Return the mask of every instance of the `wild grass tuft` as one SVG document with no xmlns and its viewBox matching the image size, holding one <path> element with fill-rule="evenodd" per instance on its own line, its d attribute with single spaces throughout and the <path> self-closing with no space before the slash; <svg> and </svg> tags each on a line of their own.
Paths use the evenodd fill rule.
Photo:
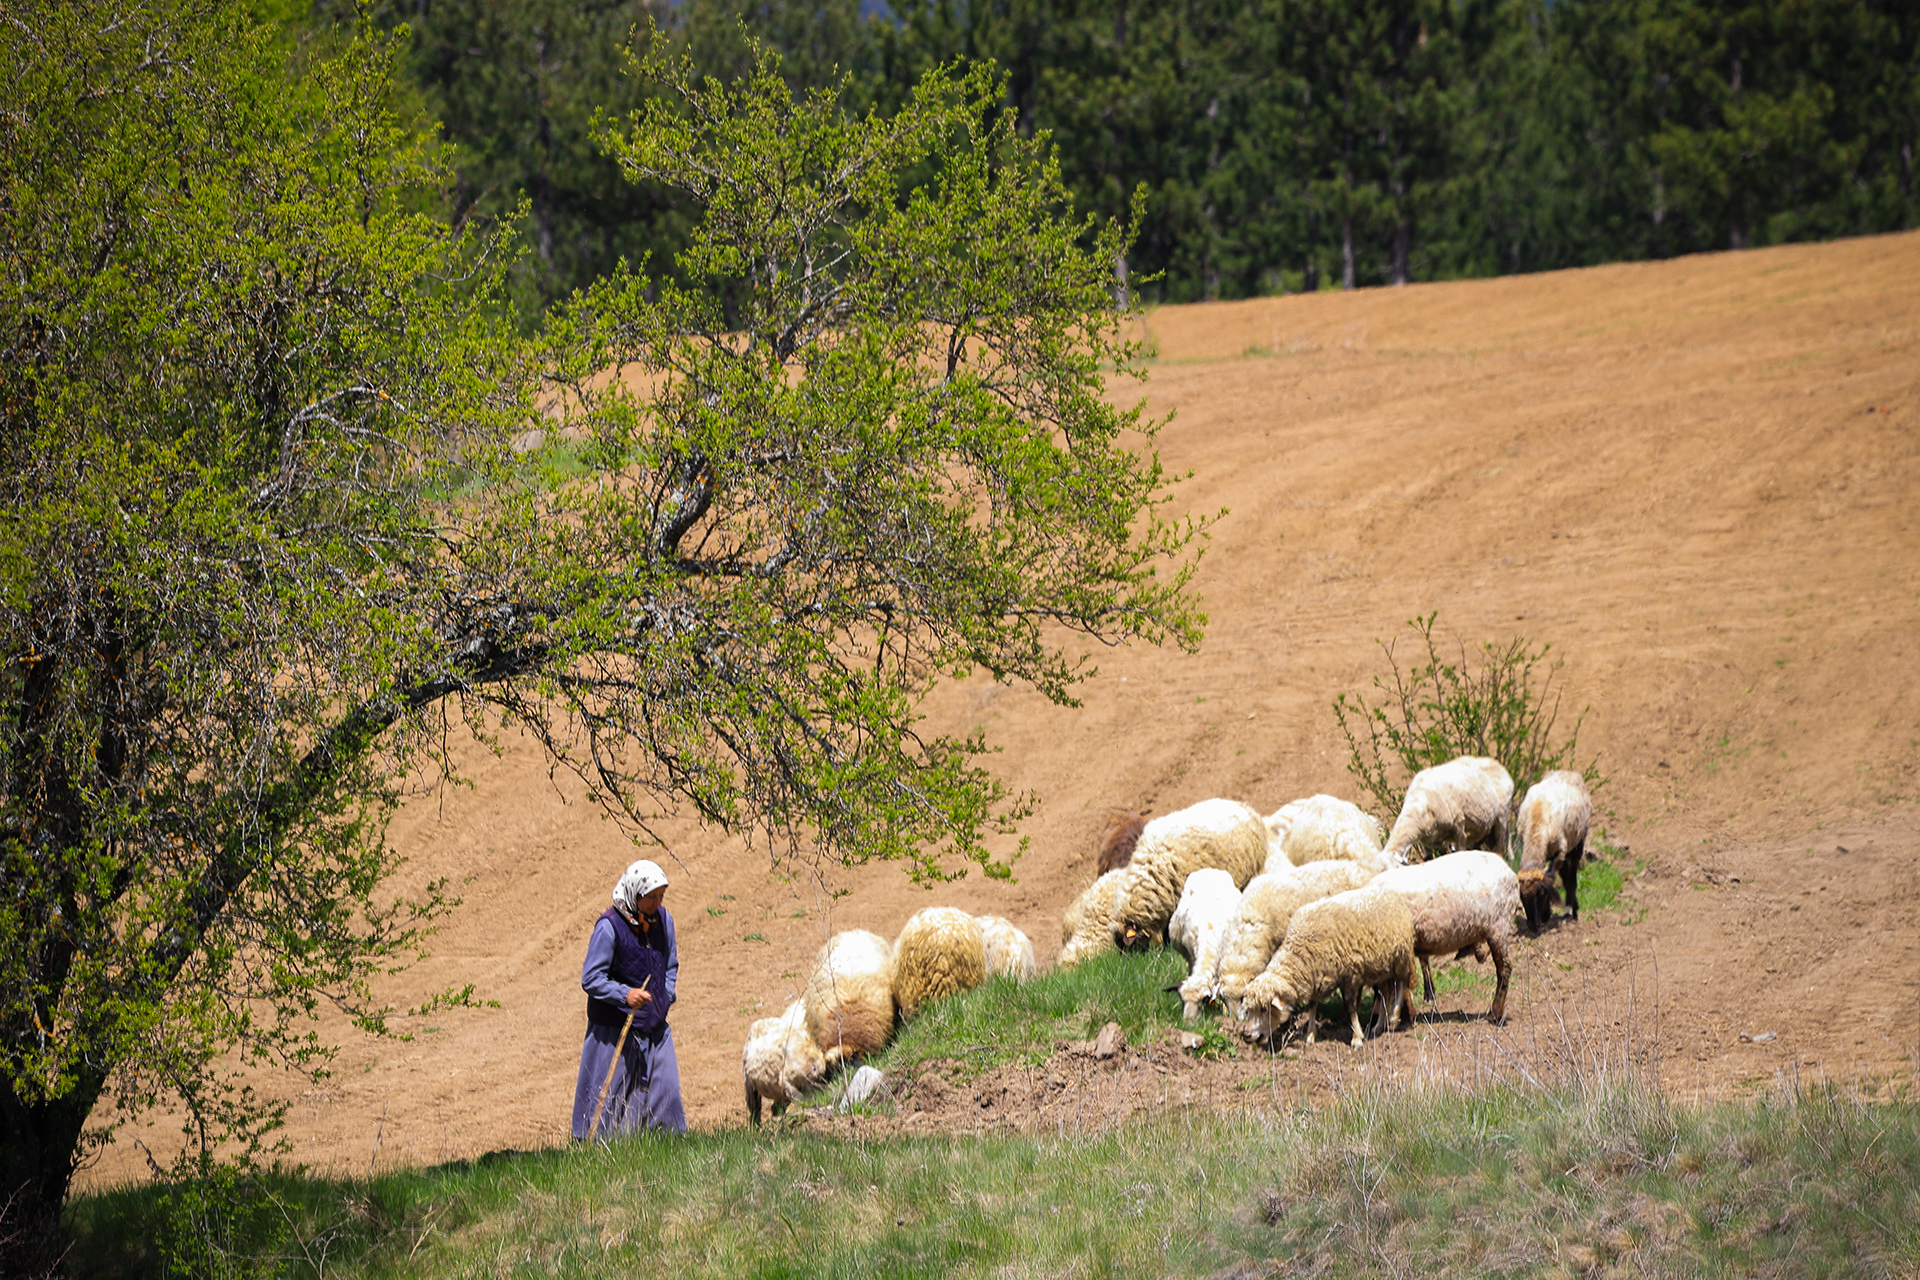
<svg viewBox="0 0 1920 1280">
<path fill-rule="evenodd" d="M 922 1064 L 935 1059 L 956 1059 L 970 1068 L 982 1070 L 1009 1064 L 1038 1065 L 1057 1049 L 1059 1042 L 1091 1039 L 1107 1021 L 1118 1022 L 1131 1044 L 1158 1038 L 1181 1021 L 1181 999 L 1165 990 L 1187 977 L 1187 965 L 1176 949 L 1158 949 L 1146 952 L 1112 952 L 1095 957 L 1074 968 L 1049 971 L 1023 983 L 995 977 L 980 988 L 934 1004 L 900 1030 L 893 1043 L 874 1063 L 889 1075 L 912 1076 Z"/>
</svg>

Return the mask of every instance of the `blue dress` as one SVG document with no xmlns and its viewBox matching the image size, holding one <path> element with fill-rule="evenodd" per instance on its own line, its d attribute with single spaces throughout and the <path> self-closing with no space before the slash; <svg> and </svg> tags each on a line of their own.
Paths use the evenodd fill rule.
<svg viewBox="0 0 1920 1280">
<path fill-rule="evenodd" d="M 650 1033 L 632 1031 L 625 1040 L 597 1132 L 603 1136 L 653 1127 L 683 1133 L 686 1127 L 676 1055 L 670 1027 L 663 1023 Z M 572 1114 L 572 1137 L 585 1140 L 592 1126 L 595 1105 L 613 1064 L 620 1028 L 589 1021 L 583 1046 Z M 581 984 L 588 996 L 623 1005 L 628 987 L 611 977 L 609 970 L 615 951 L 614 925 L 604 917 L 596 922 L 583 966 Z M 657 918 L 666 935 L 667 953 L 664 1000 L 669 1011 L 676 997 L 678 961 L 675 928 L 670 914 L 663 908 Z"/>
</svg>

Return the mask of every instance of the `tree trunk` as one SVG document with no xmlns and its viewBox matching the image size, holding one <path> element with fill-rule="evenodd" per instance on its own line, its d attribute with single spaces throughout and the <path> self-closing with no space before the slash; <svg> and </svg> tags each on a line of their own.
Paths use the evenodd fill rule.
<svg viewBox="0 0 1920 1280">
<path fill-rule="evenodd" d="M 1351 215 L 1342 218 L 1342 243 L 1343 265 L 1342 285 L 1343 289 L 1350 291 L 1356 288 L 1355 271 L 1355 259 Z"/>
<path fill-rule="evenodd" d="M 84 1125 L 104 1083 L 89 1077 L 56 1101 L 27 1103 L 8 1085 L 0 1085 L 0 1277 L 40 1277 L 54 1275 L 67 1246 L 60 1215 L 80 1154 Z"/>
</svg>

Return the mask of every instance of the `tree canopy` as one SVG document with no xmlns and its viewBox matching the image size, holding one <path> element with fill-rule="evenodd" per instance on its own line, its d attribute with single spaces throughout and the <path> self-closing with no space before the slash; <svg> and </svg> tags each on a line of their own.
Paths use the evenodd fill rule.
<svg viewBox="0 0 1920 1280">
<path fill-rule="evenodd" d="M 240 10 L 198 0 L 156 0 L 110 9 L 16 8 L 0 34 L 14 77 L 0 89 L 0 260 L 6 263 L 0 361 L 0 912 L 0 1270 L 27 1274 L 45 1263 L 74 1164 L 120 1120 L 168 1100 L 187 1118 L 194 1161 L 256 1146 L 278 1112 L 222 1075 L 231 1052 L 313 1070 L 325 1062 L 309 1016 L 326 1001 L 383 1030 L 367 978 L 415 953 L 445 897 L 393 898 L 383 820 L 405 789 L 434 774 L 447 720 L 525 724 L 635 830 L 679 804 L 782 855 L 905 859 L 918 876 L 1009 872 L 987 843 L 1028 810 L 979 764 L 987 743 L 925 734 L 915 705 L 937 678 L 980 667 L 1068 702 L 1088 645 L 1137 638 L 1193 645 L 1202 621 L 1186 588 L 1195 523 L 1166 515 L 1169 481 L 1150 451 L 1155 422 L 1108 399 L 1108 378 L 1135 368 L 1109 288 L 1130 227 L 1078 219 L 1049 150 L 993 111 L 990 73 L 929 70 L 895 114 L 849 116 L 831 90 L 795 96 L 763 50 L 738 82 L 709 81 L 662 48 L 636 68 L 652 87 L 639 112 L 600 131 L 625 177 L 675 191 L 693 216 L 679 261 L 624 270 L 578 298 L 530 345 L 508 303 L 501 242 L 446 213 L 450 177 L 431 135 L 396 118 L 392 76 L 404 43 L 369 31 L 294 55 Z"/>
</svg>

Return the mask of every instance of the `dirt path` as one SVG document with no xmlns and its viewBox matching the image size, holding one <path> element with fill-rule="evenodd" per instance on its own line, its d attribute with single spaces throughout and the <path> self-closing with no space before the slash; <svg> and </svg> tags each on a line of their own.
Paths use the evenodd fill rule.
<svg viewBox="0 0 1920 1280">
<path fill-rule="evenodd" d="M 1156 412 L 1177 412 L 1158 445 L 1192 510 L 1226 509 L 1198 578 L 1213 619 L 1202 652 L 1107 651 L 1078 712 L 978 679 L 941 691 L 929 708 L 934 729 L 987 728 L 1003 779 L 1044 799 L 1017 882 L 912 890 L 896 868 L 769 877 L 764 856 L 683 825 L 673 829 L 671 908 L 680 926 L 684 991 L 674 1019 L 689 1110 L 696 1125 L 741 1123 L 738 1053 L 749 1020 L 780 1010 L 831 929 L 866 926 L 890 935 L 915 908 L 938 902 L 1011 916 L 1050 955 L 1061 907 L 1091 876 L 1091 842 L 1108 805 L 1168 810 L 1218 794 L 1268 809 L 1318 790 L 1353 795 L 1329 703 L 1382 668 L 1374 642 L 1428 611 L 1466 642 L 1520 635 L 1554 644 L 1571 711 L 1589 706 L 1581 738 L 1610 780 L 1597 799 L 1600 823 L 1646 865 L 1626 910 L 1592 917 L 1524 946 L 1509 1028 L 1444 1021 L 1368 1056 L 1321 1044 L 1296 1061 L 1250 1066 L 1277 1093 L 1347 1070 L 1397 1070 L 1503 1052 L 1576 1009 L 1658 1039 L 1663 1080 L 1679 1092 L 1736 1090 L 1788 1069 L 1834 1077 L 1912 1075 L 1920 1043 L 1920 826 L 1920 524 L 1920 234 L 1520 278 L 1163 309 L 1145 321 L 1159 354 L 1146 389 Z M 294 1158 L 325 1170 L 433 1160 L 561 1140 L 578 1057 L 580 951 L 631 847 L 518 743 L 502 758 L 467 752 L 474 786 L 411 804 L 392 832 L 416 876 L 449 875 L 466 899 L 428 962 L 392 984 L 397 1005 L 444 984 L 475 981 L 500 1008 L 430 1019 L 409 1044 L 348 1037 L 334 1079 L 299 1098 L 288 1130 Z M 1162 1049 L 1137 1068 L 1201 1088 L 1199 1069 Z M 125 1177 L 140 1166 L 123 1139 L 91 1177 Z M 1044 1122 L 1044 1106 L 1013 1091 L 1007 1123 Z"/>
</svg>

